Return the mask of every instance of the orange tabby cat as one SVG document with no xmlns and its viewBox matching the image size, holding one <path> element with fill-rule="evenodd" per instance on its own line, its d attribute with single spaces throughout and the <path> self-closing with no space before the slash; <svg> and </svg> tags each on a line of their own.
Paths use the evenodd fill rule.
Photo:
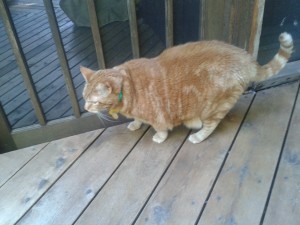
<svg viewBox="0 0 300 225">
<path fill-rule="evenodd" d="M 177 46 L 166 50 L 156 58 L 148 59 L 143 58 L 132 60 L 114 68 L 105 70 L 93 71 L 87 68 L 81 67 L 81 71 L 86 81 L 83 96 L 86 102 L 85 110 L 96 113 L 108 109 L 113 118 L 117 118 L 117 113 L 120 113 L 135 120 L 128 125 L 129 130 L 135 130 L 140 128 L 142 123 L 151 124 L 157 133 L 153 137 L 153 141 L 161 143 L 168 137 L 168 130 L 183 123 L 187 128 L 201 129 L 197 132 L 189 136 L 189 140 L 193 143 L 199 143 L 209 136 L 236 102 L 250 82 L 261 81 L 279 72 L 287 62 L 293 50 L 293 41 L 291 35 L 283 32 L 279 37 L 280 45 L 279 51 L 268 64 L 261 66 L 244 50 L 218 41 L 201 41 Z"/>
</svg>

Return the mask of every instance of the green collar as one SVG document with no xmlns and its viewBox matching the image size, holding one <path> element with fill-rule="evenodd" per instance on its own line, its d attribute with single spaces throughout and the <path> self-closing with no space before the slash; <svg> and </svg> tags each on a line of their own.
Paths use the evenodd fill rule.
<svg viewBox="0 0 300 225">
<path fill-rule="evenodd" d="M 123 96 L 122 86 L 121 89 L 118 95 L 118 101 L 121 102 L 122 102 Z"/>
</svg>

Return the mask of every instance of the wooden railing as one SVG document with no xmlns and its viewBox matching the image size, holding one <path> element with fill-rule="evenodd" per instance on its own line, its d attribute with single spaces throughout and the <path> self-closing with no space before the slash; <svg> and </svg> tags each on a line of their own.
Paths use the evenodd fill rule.
<svg viewBox="0 0 300 225">
<path fill-rule="evenodd" d="M 0 0 L 0 12 L 15 56 L 19 67 L 36 116 L 39 124 L 13 130 L 9 123 L 6 115 L 0 103 L 0 147 L 6 150 L 10 150 L 35 144 L 103 127 L 104 125 L 95 115 L 86 112 L 82 113 L 79 106 L 71 74 L 56 17 L 53 5 L 52 0 L 43 0 L 47 13 L 49 23 L 59 59 L 72 108 L 73 116 L 52 121 L 47 121 L 33 82 L 31 74 L 25 57 L 7 4 L 5 0 Z M 199 39 L 217 39 L 226 41 L 238 46 L 246 49 L 256 56 L 258 50 L 264 4 L 265 0 L 238 0 L 233 2 L 220 0 L 213 1 L 205 0 L 200 0 L 199 5 Z M 93 37 L 97 58 L 99 68 L 106 69 L 106 63 L 104 55 L 100 31 L 95 6 L 95 0 L 86 0 L 88 9 Z M 140 48 L 138 28 L 135 0 L 127 0 L 127 4 L 129 19 L 132 54 L 133 58 L 140 58 Z M 165 14 L 165 46 L 170 47 L 174 45 L 174 19 L 173 0 L 164 0 Z"/>
<path fill-rule="evenodd" d="M 95 115 L 88 113 L 81 113 L 74 86 L 70 70 L 56 16 L 53 4 L 51 0 L 43 0 L 47 14 L 48 20 L 58 56 L 71 104 L 73 113 L 73 116 L 53 121 L 47 121 L 38 95 L 21 45 L 13 21 L 7 2 L 4 0 L 0 0 L 0 13 L 3 19 L 4 25 L 15 56 L 19 67 L 36 116 L 39 124 L 13 130 L 10 124 L 0 102 L 0 145 L 1 151 L 6 151 L 15 149 L 19 147 L 23 147 L 75 134 L 105 126 L 99 121 Z M 99 68 L 106 68 L 100 32 L 95 5 L 95 0 L 87 0 L 88 9 L 93 37 L 97 58 Z M 139 58 L 140 54 L 139 39 L 135 0 L 127 0 L 130 30 L 131 42 L 133 58 Z M 165 0 L 166 38 L 166 46 L 170 48 L 173 44 L 173 0 Z"/>
</svg>

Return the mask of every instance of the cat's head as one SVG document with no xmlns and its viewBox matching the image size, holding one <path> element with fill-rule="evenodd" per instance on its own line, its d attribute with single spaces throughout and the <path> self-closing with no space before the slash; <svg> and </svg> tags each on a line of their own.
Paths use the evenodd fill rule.
<svg viewBox="0 0 300 225">
<path fill-rule="evenodd" d="M 85 67 L 81 67 L 80 70 L 86 82 L 83 92 L 83 97 L 85 101 L 85 105 L 84 107 L 87 111 L 95 113 L 101 112 L 101 111 L 110 109 L 117 106 L 120 102 L 120 93 L 122 90 L 122 83 L 123 79 L 119 70 L 115 69 L 110 69 L 94 71 Z"/>
</svg>

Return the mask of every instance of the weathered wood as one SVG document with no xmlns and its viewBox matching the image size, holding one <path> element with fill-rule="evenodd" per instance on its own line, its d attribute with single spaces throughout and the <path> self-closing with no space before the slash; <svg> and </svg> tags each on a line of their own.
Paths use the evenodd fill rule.
<svg viewBox="0 0 300 225">
<path fill-rule="evenodd" d="M 300 194 L 299 196 L 300 188 L 300 138 L 300 93 L 298 93 L 298 97 L 297 101 L 291 122 L 283 152 L 278 171 L 266 213 L 263 223 L 265 225 L 281 225 L 283 224 L 296 225 L 300 224 Z"/>
<path fill-rule="evenodd" d="M 212 39 L 221 40 L 233 44 L 237 46 L 245 49 L 254 51 L 254 47 L 258 46 L 258 40 L 260 30 L 262 23 L 255 18 L 256 14 L 262 16 L 261 8 L 262 6 L 263 0 L 243 0 L 227 1 L 219 0 L 213 1 L 207 0 L 203 0 L 202 3 L 202 35 L 201 35 L 203 39 L 212 40 Z"/>
<path fill-rule="evenodd" d="M 32 125 L 24 128 L 14 129 L 12 133 L 12 136 L 18 148 L 22 148 L 30 146 L 33 143 L 47 142 L 52 140 L 56 140 L 56 139 L 78 134 L 92 130 L 94 130 L 105 127 L 105 123 L 104 125 L 95 114 L 88 113 L 84 113 L 81 117 L 75 120 L 72 116 L 61 119 L 54 120 L 50 122 L 48 122 L 47 126 Z M 117 125 L 118 123 L 114 124 Z"/>
<path fill-rule="evenodd" d="M 244 224 L 246 220 L 248 224 L 259 224 L 272 180 L 285 135 L 298 87 L 298 82 L 294 84 L 258 92 L 228 157 L 201 217 L 198 225 L 223 224 Z"/>
<path fill-rule="evenodd" d="M 21 41 L 24 52 L 27 53 L 27 50 L 28 46 L 33 45 L 37 40 L 41 42 L 41 39 L 45 39 L 45 34 L 47 34 L 48 28 L 47 21 L 45 15 L 40 16 L 36 15 L 33 15 L 27 23 L 22 26 L 22 25 L 18 23 L 14 20 L 14 24 L 15 23 L 17 27 L 16 28 Z M 6 56 L 5 60 L 9 63 L 14 59 L 13 55 L 9 55 L 5 52 L 4 56 Z M 63 20 L 65 17 L 61 11 L 57 16 L 58 20 Z M 4 51 L 6 51 L 10 49 L 10 45 L 5 45 L 3 48 Z M 37 23 L 37 20 L 41 21 Z"/>
<path fill-rule="evenodd" d="M 138 31 L 138 27 L 136 15 L 136 11 L 135 0 L 127 0 L 128 15 L 129 17 L 130 31 L 131 43 L 133 58 L 138 58 L 140 57 L 139 38 Z"/>
<path fill-rule="evenodd" d="M 45 117 L 35 88 L 32 80 L 30 71 L 23 51 L 13 23 L 12 18 L 10 14 L 9 9 L 6 2 L 2 1 L 0 3 L 0 12 L 3 19 L 6 30 L 16 58 L 19 67 L 24 80 L 25 85 L 33 105 L 34 110 L 39 122 L 41 125 L 45 125 L 46 123 Z"/>
<path fill-rule="evenodd" d="M 0 189 L 1 202 L 0 209 L 0 224 L 14 224 L 45 192 L 61 175 L 85 150 L 91 143 L 102 131 L 98 130 L 93 132 L 85 133 L 79 136 L 70 137 L 60 140 L 54 141 L 49 144 L 42 150 L 28 163 L 21 169 L 7 182 Z"/>
<path fill-rule="evenodd" d="M 202 0 L 202 10 L 201 14 L 202 18 L 201 23 L 201 39 L 211 40 L 215 39 L 216 40 L 226 40 L 224 35 L 223 32 L 224 27 L 223 27 L 225 22 L 223 18 L 224 14 L 223 10 L 225 9 L 225 1 L 221 0 L 209 1 L 211 0 Z"/>
<path fill-rule="evenodd" d="M 13 151 L 3 154 L 0 155 L 0 168 L 1 166 L 0 175 L 0 187 L 15 174 L 30 160 L 42 149 L 49 143 L 44 143 L 34 146 L 29 147 L 21 150 Z"/>
<path fill-rule="evenodd" d="M 99 69 L 105 69 L 105 60 L 104 55 L 102 42 L 101 40 L 100 27 L 98 23 L 98 19 L 97 15 L 96 8 L 94 0 L 88 0 L 87 3 L 87 4 L 89 15 L 90 22 L 93 36 L 94 44 L 96 52 Z"/>
<path fill-rule="evenodd" d="M 32 77 L 40 77 L 39 74 L 45 74 L 41 79 L 37 81 L 36 85 L 38 90 L 43 91 L 40 93 L 41 101 L 44 102 L 49 96 L 53 97 L 53 94 L 58 93 L 57 90 L 62 87 L 64 87 L 63 80 L 61 76 L 59 76 L 61 72 L 60 72 L 58 63 L 56 60 L 43 68 L 37 73 L 37 70 Z M 74 42 L 78 42 L 80 40 L 71 37 L 63 40 L 67 42 L 66 46 L 68 49 L 67 53 L 69 57 L 69 62 L 73 74 L 76 68 L 76 74 L 79 75 L 78 70 L 79 72 L 79 64 L 85 62 L 85 60 L 81 60 L 81 58 L 85 59 L 84 58 L 86 54 L 90 54 L 95 51 L 93 45 L 92 47 L 91 39 L 85 35 L 87 41 L 81 42 L 79 46 L 74 46 Z M 8 102 L 10 103 L 5 107 L 8 113 L 15 109 L 22 100 L 26 101 L 25 96 L 19 96 L 17 101 Z M 104 36 L 106 40 L 109 40 L 116 35 L 116 31 L 119 31 L 120 26 L 115 26 L 117 30 L 113 29 L 105 29 L 105 34 Z M 21 106 L 22 110 L 21 111 L 25 114 L 32 109 L 31 105 L 28 103 Z M 21 118 L 23 122 L 23 114 L 14 116 L 12 122 L 15 127 L 20 127 L 20 125 L 16 125 L 16 122 Z M 50 53 L 49 60 L 53 57 L 53 60 L 57 58 L 57 56 L 54 49 L 52 49 L 53 52 L 52 57 Z M 53 103 L 43 103 L 48 107 L 53 107 Z M 80 34 L 84 34 L 88 32 L 81 31 L 80 33 L 77 32 L 73 35 Z M 11 93 L 16 93 L 20 92 L 20 90 L 15 90 Z M 91 57 L 89 60 L 95 61 Z M 36 120 L 34 116 L 32 116 L 34 121 Z M 71 40 L 70 44 L 66 41 Z M 45 108 L 45 112 L 47 112 L 47 108 Z M 62 97 L 58 97 L 58 101 L 59 99 Z M 87 44 L 89 46 L 87 49 Z M 26 123 L 26 119 L 24 118 L 24 119 Z M 8 95 L 8 93 L 4 95 Z M 76 50 L 73 49 L 76 48 Z"/>
<path fill-rule="evenodd" d="M 43 46 L 35 44 L 33 53 L 28 47 L 29 54 L 27 55 L 29 64 L 34 66 L 30 68 L 33 74 L 33 79 L 35 83 L 44 108 L 47 120 L 55 119 L 69 110 L 69 102 L 65 101 L 66 97 L 66 90 L 63 86 L 63 84 L 55 50 L 48 39 L 43 42 Z M 22 86 L 22 81 L 18 75 L 18 68 L 8 72 L 8 76 L 4 76 L 7 82 L 7 78 L 11 82 L 0 89 L 1 94 L 5 103 L 5 109 L 9 116 L 9 120 L 14 128 L 22 127 L 28 125 L 36 123 L 36 118 L 33 113 L 31 104 L 28 100 L 28 96 L 22 94 L 25 90 Z M 70 23 L 63 15 L 59 24 L 72 72 L 75 87 L 82 87 L 82 79 L 77 79 L 81 77 L 78 72 L 78 65 L 87 62 L 95 62 L 91 37 L 91 33 L 86 28 L 84 32 L 79 32 L 77 27 L 73 33 Z M 132 58 L 129 39 L 130 34 L 128 27 L 121 28 L 118 24 L 127 24 L 125 23 L 115 23 L 100 29 L 103 35 L 105 55 L 108 60 L 108 64 L 110 67 L 120 63 L 127 59 Z M 153 34 L 153 32 L 149 32 L 149 27 L 140 25 L 141 44 L 145 43 L 148 46 L 142 46 L 141 51 L 142 53 L 148 50 L 150 46 L 155 46 L 156 41 L 160 41 Z M 145 34 L 152 34 L 153 40 L 150 40 Z M 86 36 L 85 41 L 78 41 L 84 37 L 82 36 Z M 80 99 L 81 93 L 76 90 L 76 92 Z M 13 74 L 14 78 L 10 80 L 8 78 Z M 14 109 L 18 109 L 22 113 L 18 113 Z M 82 47 L 89 43 L 89 47 Z M 147 37 L 147 42 L 142 40 Z M 44 26 L 40 26 L 41 32 Z M 44 29 L 43 32 L 45 32 L 50 29 Z M 38 34 L 31 38 L 35 39 Z M 38 53 L 36 48 L 36 47 L 40 49 Z M 31 43 L 29 47 L 34 47 Z M 45 77 L 40 75 L 45 73 Z M 15 88 L 10 88 L 12 84 Z M 65 111 L 62 104 L 66 107 Z M 89 58 L 87 61 L 84 57 Z M 61 13 L 60 9 L 57 13 Z M 118 35 L 115 31 L 119 31 Z M 126 53 L 124 49 L 128 49 Z M 70 113 L 65 116 L 72 115 Z M 44 47 L 46 43 L 47 48 Z"/>
<path fill-rule="evenodd" d="M 61 100 L 68 97 L 64 86 L 62 78 L 58 76 L 60 74 L 59 67 L 44 77 L 36 84 L 46 88 L 51 83 L 50 87 L 41 91 L 44 91 L 40 93 L 47 119 L 50 120 L 60 118 L 58 114 L 63 114 L 63 108 L 70 104 L 67 101 L 66 104 L 62 105 L 61 110 L 57 107 Z M 91 39 L 88 39 L 89 46 L 83 49 L 81 49 L 85 46 L 82 42 L 70 56 L 74 56 L 68 60 L 69 62 L 73 76 L 73 81 L 76 88 L 84 81 L 79 71 L 79 65 L 90 61 L 95 63 L 95 56 L 94 47 L 91 42 Z M 103 36 L 104 41 L 109 41 L 118 42 L 114 47 L 110 48 L 106 54 L 108 59 L 111 60 L 117 56 L 118 52 L 115 52 L 115 50 L 118 46 L 122 46 L 123 40 L 126 40 L 126 37 L 120 41 L 117 40 L 122 37 L 118 34 L 124 29 L 124 24 L 121 26 L 115 26 L 116 29 L 106 30 Z M 14 117 L 15 121 L 17 119 L 21 122 L 15 122 L 13 127 L 21 127 L 25 125 L 32 124 L 36 123 L 36 119 L 33 114 L 30 105 L 26 104 L 26 105 L 21 106 L 22 112 L 31 112 L 24 118 L 18 115 Z M 80 60 L 81 57 L 84 58 L 86 54 L 90 54 L 86 59 Z M 109 42 L 108 47 L 112 44 Z M 80 94 L 77 96 L 81 96 L 81 92 Z M 120 53 L 122 48 L 120 48 Z M 86 66 L 90 65 L 84 64 Z M 82 51 L 80 54 L 80 50 Z"/>
<path fill-rule="evenodd" d="M 86 225 L 93 224 L 131 224 L 158 181 L 176 153 L 187 134 L 189 130 L 180 128 L 173 131 L 165 142 L 161 144 L 157 144 L 152 141 L 152 137 L 154 133 L 153 129 L 150 129 L 122 164 L 116 172 L 89 206 L 75 224 L 82 224 Z"/>
<path fill-rule="evenodd" d="M 243 96 L 234 108 L 209 138 L 200 144 L 195 145 L 188 142 L 184 144 L 154 193 L 139 217 L 135 224 L 168 224 L 173 225 L 194 224 L 197 219 L 201 208 L 204 204 L 207 196 L 216 177 L 228 150 L 229 150 L 241 123 L 253 98 L 253 94 Z"/>
<path fill-rule="evenodd" d="M 166 41 L 166 47 L 172 47 L 174 43 L 174 28 L 173 24 L 174 24 L 173 16 L 174 12 L 173 7 L 173 0 L 165 0 L 165 23 Z"/>
<path fill-rule="evenodd" d="M 12 10 L 11 14 L 12 16 L 17 29 L 18 33 L 23 32 L 23 33 L 27 31 L 28 32 L 30 31 L 27 29 L 29 26 L 33 26 L 33 19 L 32 21 L 33 16 L 37 18 L 37 19 L 41 19 L 42 16 L 46 13 L 42 11 L 34 13 L 21 13 L 17 15 Z M 7 42 L 7 36 L 3 35 L 0 38 L 1 43 L 0 44 L 1 49 L 6 47 L 4 46 L 6 46 L 4 41 L 6 40 Z M 1 32 L 5 32 L 5 28 L 2 26 L 1 27 L 0 25 Z M 1 19 L 0 24 L 2 25 L 2 21 Z"/>
<path fill-rule="evenodd" d="M 77 97 L 75 92 L 74 85 L 70 71 L 70 69 L 66 54 L 62 40 L 61 35 L 55 14 L 53 4 L 51 0 L 44 0 L 44 2 L 46 10 L 48 17 L 48 19 L 52 34 L 56 47 L 58 56 L 62 70 L 66 87 L 68 92 L 68 95 L 70 99 L 73 111 L 74 117 L 79 118 L 81 114 L 79 105 L 78 104 Z"/>
<path fill-rule="evenodd" d="M 57 53 L 53 58 L 51 54 L 55 52 L 52 41 L 51 41 L 48 36 L 48 40 L 44 43 L 40 42 L 42 44 L 36 47 L 41 51 L 38 53 L 34 53 L 31 58 L 28 53 L 27 55 L 28 65 L 36 65 L 31 67 L 33 80 L 36 84 L 41 78 L 40 73 L 36 74 L 37 68 L 48 69 L 45 73 L 46 74 L 50 73 L 52 68 L 48 68 L 48 64 L 50 64 L 53 60 L 57 60 Z M 5 104 L 6 103 L 11 101 L 11 98 L 16 96 L 22 92 L 24 92 L 23 86 L 21 85 L 23 81 L 19 75 L 19 71 L 12 62 L 14 67 L 9 71 L 8 71 L 6 76 L 1 80 L 5 85 L 1 87 L 1 92 L 0 90 L 1 95 L 4 99 Z M 60 65 L 56 62 L 56 68 Z M 33 51 L 37 50 L 34 47 L 32 50 Z M 1 72 L 5 73 L 2 69 Z M 49 56 L 49 62 L 47 60 Z M 32 53 L 30 50 L 29 53 Z M 47 53 L 48 55 L 44 54 Z M 34 46 L 29 46 L 32 47 Z"/>
<path fill-rule="evenodd" d="M 146 131 L 147 126 L 143 126 L 139 131 L 132 132 L 127 129 L 126 124 L 124 125 L 108 128 L 89 148 L 64 175 L 37 203 L 33 208 L 28 211 L 18 224 L 29 225 L 51 224 L 55 225 L 60 224 L 73 224 L 81 213 L 92 200 L 114 172 L 119 165 Z M 66 198 L 66 192 L 71 199 L 68 201 L 61 200 Z M 53 210 L 48 210 L 50 208 Z"/>
<path fill-rule="evenodd" d="M 4 110 L 3 109 L 1 102 L 0 103 L 0 153 L 3 153 L 4 151 L 15 150 L 16 148 L 16 146 L 13 139 L 11 134 L 11 130 L 12 130 Z"/>
<path fill-rule="evenodd" d="M 263 17 L 264 12 L 265 0 L 255 0 L 254 2 L 252 18 L 252 22 L 250 36 L 249 41 L 248 52 L 256 59 L 258 54 L 260 39 L 262 27 Z"/>
<path fill-rule="evenodd" d="M 114 35 L 115 32 L 104 32 L 103 39 L 107 44 L 103 47 L 105 47 L 105 52 L 106 58 L 111 66 L 116 65 L 124 61 L 133 58 L 130 49 L 130 40 L 126 37 L 126 33 L 129 35 L 129 32 L 122 32 L 127 27 L 126 23 L 122 23 L 123 25 L 120 29 L 118 34 Z M 48 120 L 52 120 L 58 118 L 60 118 L 62 114 L 64 114 L 66 110 L 64 110 L 68 104 L 68 100 L 66 92 L 59 78 L 51 83 L 51 86 L 58 87 L 50 90 L 49 89 L 40 94 L 43 102 L 44 109 Z M 154 41 L 159 41 L 153 37 L 153 33 L 147 26 L 142 24 L 140 27 L 141 43 L 144 47 L 141 49 L 141 53 L 144 55 L 153 47 Z M 76 55 L 76 58 L 70 60 L 70 64 L 73 68 L 72 67 L 73 80 L 76 90 L 77 96 L 80 96 L 79 100 L 81 98 L 84 81 L 79 71 L 78 67 L 81 61 L 77 59 L 78 55 Z M 36 123 L 36 120 L 32 112 L 28 114 L 23 118 L 20 117 L 19 122 L 13 124 L 16 127 L 20 127 L 24 126 L 24 122 L 29 123 Z M 88 57 L 91 56 L 90 60 L 85 60 L 85 62 L 95 62 L 95 60 L 91 57 L 95 57 L 94 52 Z M 91 45 L 83 52 L 87 53 L 90 48 L 93 52 L 94 47 Z M 21 106 L 23 112 L 30 111 L 29 105 L 27 111 L 25 107 Z M 49 81 L 48 82 L 43 78 L 44 85 L 48 85 Z M 93 68 L 97 68 L 97 65 L 85 65 L 90 66 Z M 55 77 L 53 73 L 51 76 L 47 75 L 50 78 Z M 163 49 L 162 45 L 161 47 L 156 47 L 161 50 Z M 64 116 L 71 116 L 71 111 L 70 113 Z M 73 64 L 77 62 L 78 66 Z M 45 96 L 52 96 L 50 98 Z M 118 44 L 112 45 L 117 42 Z M 111 30 L 115 31 L 115 29 Z M 17 118 L 18 116 L 14 117 Z"/>
<path fill-rule="evenodd" d="M 43 57 L 39 57 L 38 59 L 35 59 L 38 55 L 43 53 L 43 50 L 47 52 L 50 55 L 49 51 L 55 52 L 55 49 L 53 47 L 53 42 L 49 35 L 50 30 L 46 28 L 42 26 L 37 30 L 41 32 L 36 35 L 34 31 L 25 36 L 28 36 L 27 41 L 20 33 L 20 39 L 22 43 L 23 51 L 24 51 L 29 65 L 34 63 L 31 61 L 37 62 L 43 59 Z M 11 81 L 12 78 L 18 76 L 19 71 L 15 69 L 16 65 L 14 61 L 15 59 L 11 51 L 6 52 L 10 54 L 5 60 L 1 60 L 1 66 L 0 71 L 8 75 L 0 78 L 1 83 L 7 81 L 7 80 Z M 72 31 L 72 23 L 68 22 L 60 24 L 61 31 L 63 36 L 64 37 L 70 34 L 76 34 L 76 31 Z M 32 29 L 27 29 L 30 30 Z"/>
<path fill-rule="evenodd" d="M 151 129 L 138 141 L 144 131 L 129 132 L 124 125 L 107 129 L 84 153 L 72 153 L 73 147 L 83 147 L 83 140 L 90 142 L 96 138 L 85 138 L 80 135 L 74 137 L 52 142 L 41 150 L 22 150 L 0 155 L 0 167 L 12 168 L 10 174 L 5 176 L 4 184 L 0 189 L 0 225 L 14 224 L 16 220 L 21 224 L 74 224 L 77 217 L 79 224 L 196 224 L 198 216 L 201 224 L 245 224 L 285 224 L 298 225 L 298 193 L 299 179 L 298 166 L 300 109 L 299 82 L 294 84 L 257 92 L 240 130 L 239 125 L 251 100 L 252 95 L 243 96 L 234 109 L 222 122 L 215 132 L 203 143 L 196 145 L 184 142 L 188 130 L 182 127 L 171 132 L 167 143 L 160 145 L 152 143 L 151 136 L 155 132 Z M 3 221 L 3 215 L 9 211 L 15 220 L 11 222 Z M 298 98 L 291 122 L 290 117 L 298 90 Z M 282 151 L 282 157 L 278 168 L 279 156 Z M 5 171 L 0 171 L 0 178 Z M 288 123 L 290 129 L 287 134 Z M 67 158 L 62 154 L 68 154 Z M 266 216 L 262 217 L 264 211 Z"/>
</svg>

